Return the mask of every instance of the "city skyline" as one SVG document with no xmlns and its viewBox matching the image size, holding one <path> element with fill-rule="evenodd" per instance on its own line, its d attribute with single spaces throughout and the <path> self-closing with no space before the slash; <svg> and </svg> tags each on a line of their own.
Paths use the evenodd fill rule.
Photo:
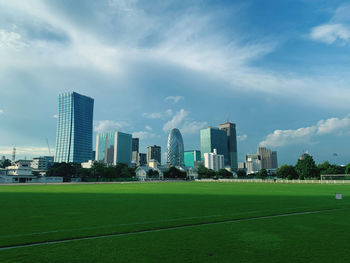
<svg viewBox="0 0 350 263">
<path fill-rule="evenodd" d="M 10 1 L 0 3 L 0 53 L 2 60 L 0 67 L 0 124 L 0 153 L 10 158 L 14 146 L 19 158 L 48 155 L 47 140 L 54 151 L 57 119 L 57 97 L 62 92 L 75 91 L 95 99 L 93 146 L 97 133 L 115 130 L 126 132 L 140 139 L 140 152 L 145 152 L 148 145 L 158 145 L 165 149 L 169 131 L 177 126 L 184 137 L 185 150 L 200 150 L 199 130 L 211 126 L 218 126 L 227 119 L 236 124 L 237 134 L 238 161 L 243 162 L 246 153 L 253 153 L 259 145 L 278 151 L 279 164 L 294 164 L 302 151 L 309 151 L 318 163 L 326 160 L 340 164 L 349 163 L 350 155 L 346 146 L 350 136 L 349 97 L 348 56 L 350 37 L 349 5 L 344 1 L 285 1 L 281 3 L 262 3 L 258 1 L 224 1 L 216 4 L 209 1 L 179 3 L 173 0 L 166 3 L 123 1 L 101 1 L 97 4 L 87 1 L 79 1 L 69 4 L 64 1 Z M 163 161 L 166 153 L 162 151 Z"/>
</svg>

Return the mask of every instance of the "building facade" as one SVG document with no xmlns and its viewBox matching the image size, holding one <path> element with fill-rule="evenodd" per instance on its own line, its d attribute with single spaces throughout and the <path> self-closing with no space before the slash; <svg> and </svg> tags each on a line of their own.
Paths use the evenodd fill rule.
<svg viewBox="0 0 350 263">
<path fill-rule="evenodd" d="M 176 128 L 175 128 L 170 131 L 169 137 L 168 135 L 167 150 L 167 165 L 172 166 L 177 166 L 184 167 L 184 145 L 182 136 L 180 131 Z"/>
<path fill-rule="evenodd" d="M 137 166 L 138 161 L 139 147 L 139 138 L 132 138 L 132 163 L 135 163 Z"/>
<path fill-rule="evenodd" d="M 96 155 L 95 160 L 102 162 L 109 165 L 115 165 L 118 163 L 123 163 L 129 165 L 131 164 L 132 152 L 132 135 L 123 132 L 113 131 L 114 132 L 109 132 L 97 134 L 96 139 Z"/>
<path fill-rule="evenodd" d="M 250 154 L 246 155 L 246 164 L 247 174 L 251 174 L 258 173 L 262 168 L 262 164 L 260 155 L 256 154 Z"/>
<path fill-rule="evenodd" d="M 201 152 L 197 150 L 192 150 L 190 151 L 185 151 L 184 154 L 184 160 L 185 166 L 190 167 L 194 167 L 195 162 L 201 161 Z"/>
<path fill-rule="evenodd" d="M 91 97 L 84 96 L 74 92 L 68 92 L 59 95 L 59 104 L 57 124 L 56 149 L 55 154 L 55 162 L 70 162 L 79 163 L 86 162 L 91 159 L 92 147 L 93 121 L 93 111 L 94 101 Z"/>
<path fill-rule="evenodd" d="M 224 168 L 224 156 L 219 154 L 217 154 L 217 150 L 215 148 L 212 153 L 204 153 L 204 166 L 209 169 L 211 169 L 217 171 Z"/>
<path fill-rule="evenodd" d="M 213 127 L 209 127 L 200 131 L 200 140 L 201 154 L 201 158 L 204 158 L 204 154 L 207 153 L 212 153 L 215 149 L 217 150 L 217 154 L 225 156 L 224 157 L 224 164 L 228 163 L 228 150 L 227 145 L 228 147 L 227 138 L 227 132 L 218 128 Z"/>
<path fill-rule="evenodd" d="M 266 148 L 267 147 L 258 147 L 257 152 L 258 156 L 259 154 L 261 158 L 261 163 L 262 169 L 271 169 L 271 150 Z"/>
<path fill-rule="evenodd" d="M 54 157 L 52 156 L 39 156 L 41 157 L 37 157 L 33 158 L 32 162 L 31 163 L 31 167 L 35 170 L 48 170 L 54 162 Z"/>
<path fill-rule="evenodd" d="M 146 153 L 138 153 L 137 167 L 138 166 L 146 166 L 147 164 L 147 157 Z"/>
<path fill-rule="evenodd" d="M 237 146 L 236 125 L 236 124 L 228 122 L 227 122 L 223 124 L 220 124 L 220 130 L 222 130 L 226 132 L 227 138 L 227 149 L 228 153 L 225 165 L 229 166 L 233 169 L 236 170 L 238 169 L 238 165 Z"/>
<path fill-rule="evenodd" d="M 276 151 L 272 151 L 271 154 L 271 169 L 276 169 L 278 168 L 278 164 L 277 153 Z"/>
<path fill-rule="evenodd" d="M 152 145 L 154 146 L 148 146 L 147 149 L 147 162 L 148 164 L 151 160 L 155 160 L 158 161 L 159 164 L 161 164 L 161 147 L 156 145 Z"/>
</svg>

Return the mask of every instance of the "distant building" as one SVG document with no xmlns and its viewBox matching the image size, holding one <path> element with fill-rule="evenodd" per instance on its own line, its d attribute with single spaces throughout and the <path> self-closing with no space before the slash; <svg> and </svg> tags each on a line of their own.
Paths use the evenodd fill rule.
<svg viewBox="0 0 350 263">
<path fill-rule="evenodd" d="M 138 153 L 137 164 L 137 166 L 146 166 L 147 164 L 147 157 L 146 153 Z"/>
<path fill-rule="evenodd" d="M 247 174 L 249 174 L 258 173 L 262 168 L 262 164 L 260 155 L 256 154 L 250 154 L 246 155 L 246 162 Z"/>
<path fill-rule="evenodd" d="M 271 169 L 276 169 L 278 168 L 278 164 L 277 153 L 276 151 L 272 151 L 271 154 Z"/>
<path fill-rule="evenodd" d="M 167 150 L 167 165 L 172 166 L 176 166 L 183 167 L 184 165 L 184 145 L 182 136 L 180 131 L 176 128 L 175 128 L 170 131 L 169 137 L 168 135 Z"/>
<path fill-rule="evenodd" d="M 113 131 L 114 132 L 98 133 L 96 139 L 96 160 L 104 163 L 110 165 L 115 165 L 118 163 L 123 163 L 129 165 L 131 164 L 132 152 L 131 153 L 132 147 L 132 135 L 123 132 Z"/>
<path fill-rule="evenodd" d="M 238 162 L 238 169 L 246 169 L 247 167 L 246 168 L 246 163 L 244 162 Z"/>
<path fill-rule="evenodd" d="M 271 169 L 271 150 L 266 148 L 267 147 L 258 147 L 257 152 L 258 156 L 259 154 L 261 158 L 261 163 L 262 169 Z"/>
<path fill-rule="evenodd" d="M 91 159 L 92 147 L 93 119 L 93 111 L 94 101 L 91 97 L 84 96 L 74 92 L 68 92 L 59 95 L 59 102 L 57 124 L 56 149 L 55 156 L 55 162 L 71 162 L 78 163 L 85 162 Z"/>
<path fill-rule="evenodd" d="M 158 161 L 159 164 L 161 164 L 161 147 L 156 145 L 152 146 L 148 146 L 147 149 L 147 163 L 149 163 L 151 159 Z"/>
<path fill-rule="evenodd" d="M 85 169 L 91 169 L 94 163 L 94 161 L 93 160 L 89 160 L 88 162 L 81 163 L 81 167 Z"/>
<path fill-rule="evenodd" d="M 233 170 L 237 170 L 238 166 L 237 147 L 236 125 L 236 124 L 228 122 L 227 122 L 223 124 L 220 124 L 220 130 L 222 130 L 226 132 L 227 138 L 227 148 L 228 154 L 225 163 L 226 166 L 230 166 Z"/>
<path fill-rule="evenodd" d="M 12 165 L 7 167 L 6 169 L 8 177 L 9 176 L 32 176 L 33 174 L 33 169 L 31 166 L 31 160 L 16 160 Z"/>
<path fill-rule="evenodd" d="M 217 150 L 217 154 L 225 156 L 224 157 L 224 163 L 227 164 L 229 159 L 228 158 L 228 150 L 227 133 L 225 130 L 221 130 L 218 128 L 213 127 L 209 127 L 200 131 L 200 140 L 201 154 L 201 158 L 204 158 L 204 154 L 207 153 L 212 153 L 215 149 Z"/>
<path fill-rule="evenodd" d="M 48 170 L 54 162 L 54 157 L 52 156 L 39 156 L 41 157 L 37 157 L 33 158 L 32 162 L 31 163 L 31 167 L 35 170 Z"/>
<path fill-rule="evenodd" d="M 224 168 L 224 156 L 219 154 L 217 154 L 217 150 L 215 148 L 212 153 L 205 153 L 204 156 L 204 165 L 206 168 L 211 169 L 217 171 Z"/>
<path fill-rule="evenodd" d="M 194 167 L 195 162 L 201 161 L 201 152 L 197 150 L 192 150 L 190 151 L 185 151 L 184 154 L 184 160 L 185 166 L 190 167 Z"/>
<path fill-rule="evenodd" d="M 132 162 L 136 164 L 137 164 L 138 160 L 139 148 L 139 138 L 132 138 Z"/>
</svg>

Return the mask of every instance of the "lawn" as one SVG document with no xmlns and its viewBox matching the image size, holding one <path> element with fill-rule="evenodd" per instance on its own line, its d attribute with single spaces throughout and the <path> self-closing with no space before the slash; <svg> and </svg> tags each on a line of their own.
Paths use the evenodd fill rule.
<svg viewBox="0 0 350 263">
<path fill-rule="evenodd" d="M 180 183 L 157 183 L 50 185 L 30 185 L 0 186 L 0 247 L 89 236 L 98 236 L 114 233 L 132 232 L 178 226 L 189 226 L 184 228 L 155 231 L 45 245 L 0 250 L 0 262 L 199 262 L 346 262 L 349 255 L 350 223 L 350 185 L 234 183 L 210 183 L 182 182 Z M 327 210 L 325 209 L 339 209 L 319 213 L 229 222 L 214 224 L 190 226 L 188 225 L 214 222 L 219 222 L 231 219 L 247 219 L 267 215 L 274 215 L 305 211 Z M 344 200 L 335 200 L 333 195 L 337 192 L 343 193 Z"/>
</svg>

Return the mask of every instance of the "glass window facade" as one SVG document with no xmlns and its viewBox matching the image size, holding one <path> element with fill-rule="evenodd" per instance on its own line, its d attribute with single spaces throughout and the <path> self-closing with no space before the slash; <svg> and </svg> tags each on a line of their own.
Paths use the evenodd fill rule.
<svg viewBox="0 0 350 263">
<path fill-rule="evenodd" d="M 221 130 L 217 128 L 211 127 L 207 127 L 209 128 L 203 129 L 200 132 L 201 157 L 203 160 L 204 153 L 212 153 L 215 148 L 217 150 L 217 154 L 224 155 L 224 161 L 226 165 L 228 162 L 228 153 L 227 136 L 226 131 Z"/>
<path fill-rule="evenodd" d="M 91 97 L 84 96 L 74 92 L 68 92 L 59 95 L 59 104 L 57 126 L 55 162 L 70 162 L 79 163 L 86 162 L 92 158 L 92 143 L 93 121 L 93 111 L 94 101 Z"/>
<path fill-rule="evenodd" d="M 201 152 L 197 150 L 194 150 L 190 151 L 185 151 L 184 154 L 184 160 L 185 166 L 190 167 L 194 167 L 194 162 L 197 161 L 201 161 Z"/>
<path fill-rule="evenodd" d="M 118 163 L 124 163 L 130 166 L 132 154 L 132 138 L 131 134 L 128 134 L 120 132 L 107 132 L 103 133 L 97 134 L 96 141 L 96 149 L 97 151 L 96 156 L 96 160 L 103 163 L 116 165 Z"/>
<path fill-rule="evenodd" d="M 184 165 L 184 145 L 182 136 L 180 132 L 177 128 L 173 128 L 175 129 L 172 129 L 168 137 L 167 148 L 167 164 L 171 166 L 178 166 L 183 167 Z"/>
</svg>

